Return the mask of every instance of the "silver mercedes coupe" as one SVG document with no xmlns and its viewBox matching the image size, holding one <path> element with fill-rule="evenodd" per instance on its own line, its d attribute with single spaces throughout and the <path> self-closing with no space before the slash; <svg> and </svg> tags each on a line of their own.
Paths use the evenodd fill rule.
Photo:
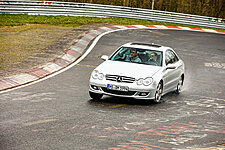
<svg viewBox="0 0 225 150">
<path fill-rule="evenodd" d="M 91 98 L 97 100 L 101 99 L 103 95 L 117 96 L 122 97 L 128 97 L 138 99 L 147 99 L 152 100 L 156 103 L 160 103 L 163 95 L 170 92 L 175 91 L 178 95 L 182 90 L 184 82 L 184 62 L 181 60 L 173 49 L 169 47 L 154 44 L 138 43 L 127 43 L 118 48 L 111 56 L 102 55 L 104 56 L 100 57 L 105 61 L 95 68 L 91 74 L 89 85 L 89 94 Z"/>
</svg>

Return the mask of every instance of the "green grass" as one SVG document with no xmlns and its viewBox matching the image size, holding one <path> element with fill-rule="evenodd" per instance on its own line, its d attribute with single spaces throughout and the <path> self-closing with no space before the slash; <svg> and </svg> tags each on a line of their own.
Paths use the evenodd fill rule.
<svg viewBox="0 0 225 150">
<path fill-rule="evenodd" d="M 92 24 L 101 23 L 107 24 L 126 25 L 151 25 L 155 24 L 160 25 L 182 26 L 192 27 L 199 28 L 199 26 L 195 26 L 179 24 L 171 23 L 158 22 L 143 20 L 132 19 L 124 18 L 107 18 L 87 17 L 80 17 L 60 16 L 53 16 L 33 15 L 25 15 L 21 14 L 19 15 L 1 14 L 0 17 L 0 27 L 3 26 L 19 26 L 29 24 L 43 24 L 56 25 L 70 27 L 78 27 L 82 25 Z M 217 30 L 221 30 L 223 29 L 219 29 Z"/>
<path fill-rule="evenodd" d="M 56 40 L 60 38 L 61 36 L 74 29 L 73 27 L 64 27 L 51 25 L 41 24 L 30 24 L 28 25 L 17 26 L 11 27 L 4 27 L 0 28 L 0 68 L 4 68 L 13 64 L 15 64 L 27 59 L 28 58 L 38 53 L 42 53 L 42 50 L 50 45 Z"/>
<path fill-rule="evenodd" d="M 155 24 L 155 22 L 149 21 L 132 19 L 122 18 L 107 18 L 87 17 L 80 17 L 60 16 L 52 16 L 32 15 L 0 15 L 0 26 L 16 26 L 28 24 L 45 24 L 56 25 L 73 27 L 77 27 L 82 25 L 99 23 L 118 24 Z"/>
</svg>

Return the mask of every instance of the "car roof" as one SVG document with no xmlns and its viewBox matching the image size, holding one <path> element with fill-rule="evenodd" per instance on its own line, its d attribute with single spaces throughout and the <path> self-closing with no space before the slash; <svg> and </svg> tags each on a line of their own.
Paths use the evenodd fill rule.
<svg viewBox="0 0 225 150">
<path fill-rule="evenodd" d="M 121 46 L 128 47 L 137 48 L 144 49 L 148 49 L 160 51 L 167 51 L 165 50 L 170 49 L 172 48 L 168 47 L 152 43 L 144 43 L 135 42 L 131 43 L 127 43 Z"/>
</svg>

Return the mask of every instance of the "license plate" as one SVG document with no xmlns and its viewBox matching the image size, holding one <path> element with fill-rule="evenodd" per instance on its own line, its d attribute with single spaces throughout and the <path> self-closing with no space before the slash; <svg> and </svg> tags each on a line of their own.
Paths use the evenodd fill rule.
<svg viewBox="0 0 225 150">
<path fill-rule="evenodd" d="M 129 89 L 129 88 L 125 86 L 121 86 L 115 85 L 107 84 L 107 89 L 115 90 L 120 91 L 128 91 Z"/>
</svg>

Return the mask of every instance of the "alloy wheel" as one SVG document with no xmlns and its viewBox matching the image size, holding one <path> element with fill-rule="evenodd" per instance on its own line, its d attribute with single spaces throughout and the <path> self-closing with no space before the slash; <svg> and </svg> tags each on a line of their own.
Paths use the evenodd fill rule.
<svg viewBox="0 0 225 150">
<path fill-rule="evenodd" d="M 161 100 L 163 90 L 162 85 L 161 81 L 157 87 L 157 89 L 155 95 L 155 100 L 153 100 L 157 103 L 159 103 Z"/>
<path fill-rule="evenodd" d="M 183 85 L 183 81 L 182 76 L 178 82 L 177 88 L 176 91 L 177 94 L 181 93 Z"/>
</svg>

